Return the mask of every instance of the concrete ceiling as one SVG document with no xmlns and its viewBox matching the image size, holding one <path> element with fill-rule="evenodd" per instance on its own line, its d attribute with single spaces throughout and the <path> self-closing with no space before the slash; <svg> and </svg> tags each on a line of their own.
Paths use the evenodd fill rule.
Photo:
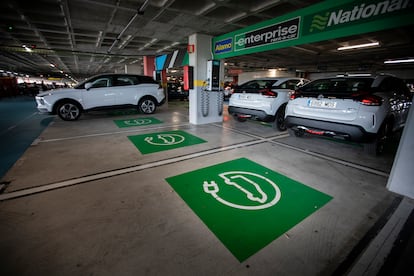
<svg viewBox="0 0 414 276">
<path fill-rule="evenodd" d="M 78 79 L 105 72 L 123 70 L 126 64 L 142 64 L 142 56 L 164 54 L 186 47 L 188 36 L 194 33 L 200 33 L 217 36 L 321 2 L 317 0 L 255 0 L 199 0 L 195 1 L 181 0 L 43 0 L 33 1 L 3 0 L 0 4 L 0 70 L 36 75 L 45 75 L 57 77 L 70 75 Z M 386 59 L 414 56 L 413 50 L 414 26 L 409 27 L 332 40 L 290 48 L 226 59 L 229 69 L 239 69 L 247 71 L 269 68 L 286 68 L 313 72 L 318 71 L 376 71 L 385 69 L 383 62 Z M 365 43 L 379 40 L 382 47 L 356 52 L 337 52 L 337 47 L 352 44 Z M 401 65 L 397 68 L 408 68 L 413 69 L 413 65 Z M 23 45 L 32 50 L 28 52 Z"/>
</svg>

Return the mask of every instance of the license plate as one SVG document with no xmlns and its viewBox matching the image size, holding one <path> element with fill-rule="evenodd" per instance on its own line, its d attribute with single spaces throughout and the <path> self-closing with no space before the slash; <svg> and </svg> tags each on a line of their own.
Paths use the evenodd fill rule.
<svg viewBox="0 0 414 276">
<path fill-rule="evenodd" d="M 337 102 L 333 101 L 315 100 L 310 100 L 308 104 L 308 106 L 313 107 L 333 108 L 336 108 Z"/>
</svg>

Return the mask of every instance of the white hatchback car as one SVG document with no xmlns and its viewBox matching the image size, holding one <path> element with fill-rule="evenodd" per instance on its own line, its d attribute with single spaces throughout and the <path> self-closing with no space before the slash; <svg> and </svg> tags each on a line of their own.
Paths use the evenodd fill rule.
<svg viewBox="0 0 414 276">
<path fill-rule="evenodd" d="M 229 114 L 233 115 L 240 121 L 244 121 L 248 118 L 269 122 L 273 122 L 274 127 L 281 131 L 286 130 L 284 122 L 285 112 L 285 108 L 291 93 L 293 93 L 296 88 L 308 82 L 308 80 L 301 78 L 296 78 L 280 77 L 278 78 L 266 78 L 254 79 L 234 88 L 234 90 L 229 100 L 228 110 Z"/>
<path fill-rule="evenodd" d="M 102 109 L 117 108 L 135 106 L 141 112 L 147 114 L 151 114 L 155 112 L 157 106 L 162 105 L 165 101 L 164 89 L 151 77 L 139 75 L 127 74 L 105 74 L 93 77 L 81 83 L 72 89 L 57 89 L 38 94 L 36 97 L 37 107 L 40 112 L 45 112 L 58 115 L 61 119 L 69 121 L 77 120 L 83 111 Z"/>
<path fill-rule="evenodd" d="M 367 153 L 378 154 L 383 151 L 385 142 L 391 133 L 404 127 L 412 101 L 412 95 L 403 80 L 392 76 L 384 75 L 376 76 L 342 76 L 315 80 L 300 88 L 292 95 L 286 109 L 285 123 L 291 135 L 302 136 L 306 133 L 316 135 L 332 137 L 362 143 Z"/>
</svg>

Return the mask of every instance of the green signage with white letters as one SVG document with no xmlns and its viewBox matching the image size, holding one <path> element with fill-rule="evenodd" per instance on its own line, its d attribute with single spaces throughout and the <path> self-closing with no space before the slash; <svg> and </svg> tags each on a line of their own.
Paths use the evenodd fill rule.
<svg viewBox="0 0 414 276">
<path fill-rule="evenodd" d="M 414 0 L 340 0 L 338 1 L 325 1 L 291 13 L 213 38 L 212 43 L 212 51 L 214 55 L 214 59 L 218 59 L 247 54 L 277 49 L 331 39 L 400 27 L 414 24 Z"/>
</svg>

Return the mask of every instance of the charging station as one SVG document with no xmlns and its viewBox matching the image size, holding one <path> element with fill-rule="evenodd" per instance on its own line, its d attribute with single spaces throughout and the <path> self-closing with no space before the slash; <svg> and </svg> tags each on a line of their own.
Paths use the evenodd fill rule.
<svg viewBox="0 0 414 276">
<path fill-rule="evenodd" d="M 194 34 L 189 37 L 189 44 L 194 45 L 194 51 L 189 54 L 189 66 L 193 68 L 193 89 L 189 89 L 189 121 L 193 124 L 202 124 L 219 122 L 223 122 L 223 103 L 224 91 L 223 87 L 224 71 L 223 61 L 212 59 L 211 41 L 212 37 L 202 34 Z"/>
</svg>

